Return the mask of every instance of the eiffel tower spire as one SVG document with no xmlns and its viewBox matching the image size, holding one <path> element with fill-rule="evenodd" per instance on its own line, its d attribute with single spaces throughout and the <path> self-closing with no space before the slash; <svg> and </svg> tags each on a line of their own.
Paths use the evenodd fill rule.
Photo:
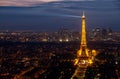
<svg viewBox="0 0 120 79">
<path fill-rule="evenodd" d="M 86 33 L 86 18 L 83 10 L 82 20 L 82 24 L 81 33 L 81 43 L 80 48 L 78 52 L 78 57 L 88 57 L 89 56 L 87 46 Z"/>
<path fill-rule="evenodd" d="M 85 15 L 83 11 L 82 20 L 82 26 L 81 39 L 81 45 L 83 46 L 87 46 L 86 39 L 86 26 Z"/>
</svg>

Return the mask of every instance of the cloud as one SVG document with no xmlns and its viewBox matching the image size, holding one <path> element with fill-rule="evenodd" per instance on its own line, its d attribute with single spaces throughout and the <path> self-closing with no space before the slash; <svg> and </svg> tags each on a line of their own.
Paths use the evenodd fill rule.
<svg viewBox="0 0 120 79">
<path fill-rule="evenodd" d="M 95 1 L 93 0 L 0 0 L 0 6 L 29 6 L 37 4 L 40 4 L 46 2 L 59 1 Z"/>
<path fill-rule="evenodd" d="M 40 4 L 41 3 L 55 1 L 60 1 L 58 0 L 0 0 L 0 6 L 28 6 L 36 4 Z"/>
</svg>

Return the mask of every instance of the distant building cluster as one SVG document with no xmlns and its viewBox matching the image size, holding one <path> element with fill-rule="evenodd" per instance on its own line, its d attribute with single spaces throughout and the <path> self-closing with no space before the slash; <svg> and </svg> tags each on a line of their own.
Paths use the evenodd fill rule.
<svg viewBox="0 0 120 79">
<path fill-rule="evenodd" d="M 81 33 L 77 31 L 71 31 L 65 28 L 62 28 L 57 31 L 55 32 L 29 32 L 31 31 L 26 32 L 22 32 L 8 31 L 0 31 L 0 40 L 8 41 L 21 42 L 63 42 L 76 41 L 80 41 Z M 94 30 L 93 28 L 91 32 L 87 32 L 87 40 L 90 41 L 114 41 L 119 42 L 120 38 L 120 32 L 114 32 L 110 29 L 106 29 L 96 28 Z"/>
<path fill-rule="evenodd" d="M 99 28 L 94 28 L 96 29 L 92 29 L 92 33 L 91 36 L 93 37 L 90 37 L 94 39 L 92 40 L 101 40 L 105 41 L 108 40 L 112 40 L 112 41 L 116 39 L 114 38 L 118 35 L 114 35 L 116 34 L 111 30 L 113 29 L 108 28 L 110 29 L 106 29 L 102 28 L 103 29 Z"/>
</svg>

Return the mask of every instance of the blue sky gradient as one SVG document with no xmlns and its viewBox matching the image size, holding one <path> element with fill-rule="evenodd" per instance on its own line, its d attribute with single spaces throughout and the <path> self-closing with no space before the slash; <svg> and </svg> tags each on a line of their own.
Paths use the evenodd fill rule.
<svg viewBox="0 0 120 79">
<path fill-rule="evenodd" d="M 51 2 L 51 1 L 46 3 L 46 2 L 41 4 L 37 4 L 34 6 L 24 6 L 20 7 L 16 6 L 1 6 L 0 9 L 0 30 L 38 30 L 53 30 L 53 31 L 58 29 L 61 27 L 63 27 L 75 30 L 80 30 L 81 23 L 81 19 L 82 11 L 84 10 L 86 15 L 87 29 L 90 30 L 97 27 L 100 28 L 111 28 L 116 31 L 120 31 L 120 1 L 118 0 L 104 0 L 86 1 L 68 1 L 66 0 L 66 2 L 62 1 L 58 2 Z M 13 0 L 17 2 L 19 0 Z"/>
</svg>

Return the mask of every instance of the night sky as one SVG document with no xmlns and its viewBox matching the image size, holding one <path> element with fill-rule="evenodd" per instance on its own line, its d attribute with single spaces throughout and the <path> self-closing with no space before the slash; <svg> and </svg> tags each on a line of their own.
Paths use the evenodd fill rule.
<svg viewBox="0 0 120 79">
<path fill-rule="evenodd" d="M 0 30 L 18 30 L 16 31 L 25 30 L 39 31 L 43 30 L 48 31 L 53 31 L 58 29 L 62 27 L 68 28 L 72 30 L 76 30 L 80 29 L 81 23 L 81 19 L 82 11 L 84 10 L 85 12 L 87 25 L 87 29 L 90 30 L 97 27 L 100 28 L 110 28 L 114 30 L 115 31 L 120 31 L 120 0 L 80 0 L 76 1 L 68 0 L 46 0 L 0 0 Z"/>
</svg>

